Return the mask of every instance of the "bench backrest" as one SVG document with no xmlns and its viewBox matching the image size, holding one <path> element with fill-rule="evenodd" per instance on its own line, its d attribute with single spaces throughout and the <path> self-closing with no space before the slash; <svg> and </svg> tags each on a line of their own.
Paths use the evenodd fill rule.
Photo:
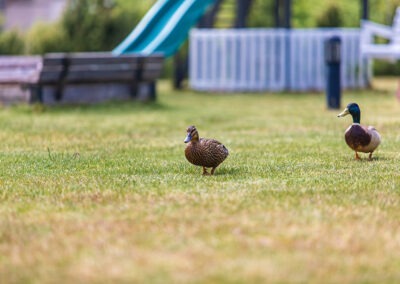
<svg viewBox="0 0 400 284">
<path fill-rule="evenodd" d="M 154 81 L 160 76 L 163 64 L 163 57 L 160 55 L 142 56 L 138 55 L 125 55 L 115 56 L 110 53 L 94 53 L 74 53 L 70 54 L 64 53 L 60 53 L 46 54 L 43 59 L 43 67 L 40 76 L 39 82 L 45 84 L 56 84 L 61 81 L 72 83 L 93 83 L 116 82 L 145 81 Z"/>
</svg>

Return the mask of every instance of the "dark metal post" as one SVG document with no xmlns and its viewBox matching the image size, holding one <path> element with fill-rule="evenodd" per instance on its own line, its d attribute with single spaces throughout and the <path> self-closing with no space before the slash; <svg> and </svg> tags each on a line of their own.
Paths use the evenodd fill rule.
<svg viewBox="0 0 400 284">
<path fill-rule="evenodd" d="M 277 28 L 281 27 L 280 14 L 280 2 L 279 0 L 275 0 L 274 3 L 274 16 L 275 28 Z"/>
<path fill-rule="evenodd" d="M 283 8 L 284 13 L 283 18 L 283 25 L 286 30 L 285 43 L 285 60 L 286 58 L 285 67 L 285 81 L 286 89 L 291 89 L 291 78 L 290 71 L 292 66 L 291 65 L 291 11 L 292 6 L 291 8 L 292 3 L 291 0 L 283 0 L 284 7 Z"/>
<path fill-rule="evenodd" d="M 179 90 L 183 88 L 183 82 L 185 78 L 187 66 L 187 57 L 182 54 L 178 51 L 174 56 L 174 68 L 173 85 L 174 89 L 175 89 Z"/>
<path fill-rule="evenodd" d="M 234 26 L 236 28 L 244 28 L 246 27 L 246 23 L 247 17 L 249 13 L 253 0 L 236 0 L 236 16 Z"/>
<path fill-rule="evenodd" d="M 372 86 L 371 85 L 369 78 L 369 72 L 368 68 L 369 64 L 369 59 L 367 58 L 363 58 L 362 61 L 362 63 L 365 68 L 363 68 L 363 75 L 362 73 L 363 78 L 367 84 L 368 87 Z M 369 18 L 369 0 L 360 0 L 362 6 L 361 9 L 361 16 L 362 20 L 368 20 Z"/>
<path fill-rule="evenodd" d="M 148 87 L 149 89 L 149 93 L 148 100 L 151 101 L 155 101 L 156 99 L 156 82 L 151 82 Z"/>
<path fill-rule="evenodd" d="M 325 53 L 326 75 L 326 91 L 327 107 L 330 109 L 339 109 L 341 104 L 341 76 L 340 72 L 341 54 L 341 40 L 338 36 L 333 36 L 325 41 Z"/>
<path fill-rule="evenodd" d="M 216 16 L 219 10 L 222 3 L 222 0 L 217 0 L 210 10 L 201 18 L 197 26 L 199 28 L 212 28 L 214 25 L 216 18 Z"/>
<path fill-rule="evenodd" d="M 361 0 L 362 5 L 362 9 L 361 18 L 364 20 L 368 20 L 369 18 L 369 1 L 367 0 Z"/>
<path fill-rule="evenodd" d="M 291 11 L 292 5 L 291 0 L 285 0 L 284 3 L 284 27 L 288 29 L 292 28 L 291 27 Z"/>
</svg>

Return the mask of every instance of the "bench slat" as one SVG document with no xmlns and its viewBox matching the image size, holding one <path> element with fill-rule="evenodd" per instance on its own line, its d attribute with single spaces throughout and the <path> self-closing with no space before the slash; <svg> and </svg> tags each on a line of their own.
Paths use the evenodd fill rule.
<svg viewBox="0 0 400 284">
<path fill-rule="evenodd" d="M 71 57 L 67 59 L 69 65 L 87 65 L 94 64 L 98 65 L 117 64 L 129 63 L 132 64 L 138 64 L 140 59 L 138 58 L 87 58 L 73 58 Z"/>
<path fill-rule="evenodd" d="M 89 82 L 93 83 L 94 82 L 100 83 L 109 82 L 120 82 L 135 81 L 135 71 L 129 72 L 115 70 L 111 72 L 107 70 L 97 70 L 95 71 L 73 71 L 69 72 L 65 78 L 65 82 L 70 83 L 76 83 L 83 82 L 81 83 Z"/>
<path fill-rule="evenodd" d="M 131 64 L 127 63 L 123 63 L 119 64 L 106 64 L 102 65 L 100 64 L 80 65 L 72 65 L 68 66 L 68 68 L 69 72 L 80 71 L 86 71 L 88 72 L 100 70 L 111 71 L 134 71 L 139 69 L 139 64 L 135 63 Z"/>
<path fill-rule="evenodd" d="M 38 82 L 44 84 L 53 84 L 58 83 L 61 79 L 61 72 L 47 72 L 43 71 L 45 72 L 41 72 L 40 77 Z"/>
</svg>

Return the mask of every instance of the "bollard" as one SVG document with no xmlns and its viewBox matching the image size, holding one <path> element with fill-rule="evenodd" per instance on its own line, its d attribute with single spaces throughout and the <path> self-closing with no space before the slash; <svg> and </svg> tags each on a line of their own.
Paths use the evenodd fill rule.
<svg viewBox="0 0 400 284">
<path fill-rule="evenodd" d="M 340 72 L 341 54 L 341 40 L 338 36 L 334 36 L 325 41 L 325 53 L 326 75 L 326 91 L 327 107 L 330 109 L 340 109 L 341 105 L 341 76 Z"/>
</svg>

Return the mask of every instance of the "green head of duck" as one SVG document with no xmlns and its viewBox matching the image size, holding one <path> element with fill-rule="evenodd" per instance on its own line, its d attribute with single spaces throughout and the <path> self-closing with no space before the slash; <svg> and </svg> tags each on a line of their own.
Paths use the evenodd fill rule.
<svg viewBox="0 0 400 284">
<path fill-rule="evenodd" d="M 343 117 L 349 114 L 351 115 L 353 119 L 353 123 L 360 123 L 361 112 L 359 107 L 358 104 L 354 103 L 351 103 L 347 105 L 347 106 L 339 115 L 338 113 L 338 117 Z"/>
</svg>

